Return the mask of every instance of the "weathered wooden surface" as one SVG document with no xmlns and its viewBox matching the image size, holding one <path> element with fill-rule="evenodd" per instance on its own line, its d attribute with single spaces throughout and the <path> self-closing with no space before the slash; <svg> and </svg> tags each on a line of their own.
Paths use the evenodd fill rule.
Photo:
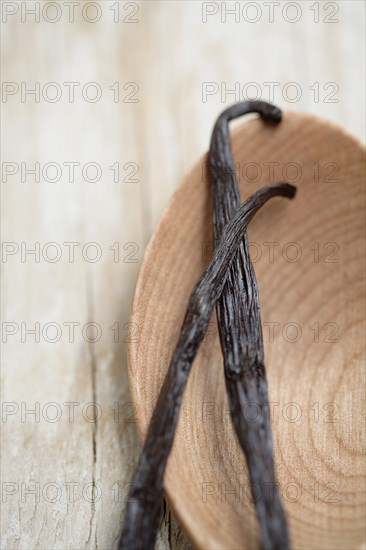
<svg viewBox="0 0 366 550">
<path fill-rule="evenodd" d="M 258 22 L 252 24 L 255 12 L 240 12 L 237 23 L 214 2 L 210 7 L 199 2 L 138 2 L 136 11 L 133 4 L 120 3 L 119 23 L 114 23 L 117 2 L 99 2 L 100 21 L 88 22 L 98 13 L 82 4 L 74 6 L 74 22 L 69 22 L 69 6 L 59 1 L 59 11 L 42 11 L 47 2 L 40 2 L 39 23 L 23 9 L 32 9 L 34 2 L 2 2 L 2 81 L 10 84 L 2 104 L 2 162 L 16 174 L 2 177 L 2 273 L 2 359 L 2 487 L 1 544 L 4 549 L 46 549 L 113 548 L 117 542 L 126 491 L 140 448 L 135 422 L 136 407 L 129 396 L 126 357 L 127 340 L 134 337 L 134 327 L 127 325 L 136 277 L 147 242 L 163 208 L 182 177 L 207 148 L 214 118 L 225 105 L 239 99 L 246 84 L 255 82 L 264 99 L 271 99 L 285 109 L 301 109 L 334 120 L 359 137 L 364 136 L 364 2 L 354 1 L 331 3 L 340 8 L 336 15 L 322 3 L 302 2 L 301 17 L 295 24 L 284 20 L 295 18 L 291 9 L 283 15 L 284 2 L 275 11 L 273 24 L 265 7 Z M 166 510 L 160 534 L 158 548 L 186 548 L 189 544 Z M 87 181 L 95 176 L 92 168 L 83 176 L 82 167 L 92 161 L 103 170 L 98 182 Z M 89 102 L 96 90 L 84 85 L 95 81 L 103 94 L 99 102 Z M 40 182 L 24 170 L 32 168 L 40 162 Z M 60 164 L 61 178 L 55 182 L 55 168 L 44 166 L 52 162 Z M 40 88 L 39 101 L 25 92 L 38 84 Z M 76 82 L 74 103 L 70 101 L 68 82 Z M 78 162 L 73 180 L 65 163 Z M 119 183 L 114 181 L 113 163 L 120 163 Z M 98 403 L 98 422 L 93 422 L 92 402 Z M 203 22 L 203 9 L 217 11 Z M 39 246 L 39 257 L 24 252 Z M 202 97 L 204 86 L 216 94 Z M 268 95 L 270 82 L 274 83 L 274 97 Z M 96 250 L 102 253 L 100 260 L 92 262 Z M 300 100 L 292 103 L 288 100 L 301 92 Z M 36 327 L 40 337 L 25 332 Z M 3 9 L 18 11 L 7 17 Z M 60 101 L 50 101 L 61 90 Z M 59 22 L 48 21 L 61 14 Z M 246 87 L 251 97 L 256 90 Z M 97 249 L 85 244 L 95 242 Z M 325 23 L 324 18 L 339 20 Z"/>
</svg>

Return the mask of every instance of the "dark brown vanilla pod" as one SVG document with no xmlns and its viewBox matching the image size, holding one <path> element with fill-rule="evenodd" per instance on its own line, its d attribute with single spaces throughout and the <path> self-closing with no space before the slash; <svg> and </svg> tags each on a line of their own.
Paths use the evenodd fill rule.
<svg viewBox="0 0 366 550">
<path fill-rule="evenodd" d="M 224 361 L 225 377 L 232 419 L 239 442 L 244 452 L 249 471 L 252 493 L 259 523 L 261 543 L 263 550 L 287 550 L 289 546 L 287 523 L 277 486 L 274 463 L 272 438 L 268 406 L 268 395 L 257 284 L 253 267 L 249 256 L 247 235 L 245 233 L 232 262 L 223 291 L 216 305 L 219 332 Z M 237 211 L 240 205 L 240 197 L 231 148 L 231 142 L 229 132 L 229 120 L 250 113 L 258 113 L 261 117 L 274 123 L 279 123 L 281 119 L 281 111 L 276 107 L 267 103 L 258 101 L 253 102 L 249 101 L 233 105 L 220 115 L 214 127 L 209 154 L 209 174 L 212 192 L 214 236 L 215 242 L 219 242 L 227 224 Z M 255 418 L 249 418 L 243 413 L 253 406 L 256 412 Z"/>
<path fill-rule="evenodd" d="M 182 399 L 192 364 L 205 333 L 216 301 L 222 292 L 234 257 L 248 223 L 261 206 L 272 197 L 279 196 L 293 198 L 297 188 L 287 184 L 273 184 L 259 190 L 246 201 L 223 229 L 212 260 L 191 293 L 181 332 L 153 413 L 144 444 L 132 482 L 126 509 L 122 533 L 118 549 L 123 550 L 153 550 L 159 523 L 163 500 L 163 478 L 169 454 L 172 447 Z"/>
</svg>

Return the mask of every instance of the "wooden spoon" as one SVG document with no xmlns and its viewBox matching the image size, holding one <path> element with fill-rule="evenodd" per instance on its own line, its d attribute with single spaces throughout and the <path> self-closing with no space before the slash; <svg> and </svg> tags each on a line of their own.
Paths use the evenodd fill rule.
<svg viewBox="0 0 366 550">
<path fill-rule="evenodd" d="M 273 200 L 258 213 L 249 227 L 250 250 L 258 280 L 278 481 L 289 523 L 292 546 L 297 549 L 363 548 L 365 531 L 364 384 L 364 222 L 365 218 L 364 181 L 364 146 L 334 124 L 306 114 L 288 112 L 278 127 L 269 126 L 259 119 L 243 122 L 233 133 L 233 149 L 242 199 L 270 181 L 286 181 L 299 187 L 295 201 Z M 251 499 L 245 460 L 232 427 L 226 396 L 222 360 L 215 314 L 194 364 L 184 398 L 174 445 L 165 477 L 166 496 L 184 529 L 197 547 L 208 549 L 246 549 L 259 547 L 258 528 Z M 135 330 L 129 345 L 129 373 L 132 396 L 136 405 L 139 430 L 144 436 L 180 330 L 190 293 L 209 259 L 212 243 L 210 192 L 205 169 L 206 155 L 197 164 L 173 195 L 150 241 L 140 273 L 133 304 L 131 320 Z M 246 411 L 254 416 L 258 411 Z"/>
</svg>

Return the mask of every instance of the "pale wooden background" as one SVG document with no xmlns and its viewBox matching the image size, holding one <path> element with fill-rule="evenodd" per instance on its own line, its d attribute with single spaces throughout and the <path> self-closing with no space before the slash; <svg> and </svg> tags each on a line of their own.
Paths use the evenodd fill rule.
<svg viewBox="0 0 366 550">
<path fill-rule="evenodd" d="M 62 248 L 62 258 L 56 264 L 29 257 L 23 263 L 19 252 L 2 263 L 2 322 L 16 322 L 20 331 L 3 344 L 2 399 L 16 413 L 2 418 L 2 490 L 12 492 L 2 504 L 1 535 L 3 549 L 49 549 L 114 548 L 118 538 L 126 491 L 140 448 L 129 395 L 126 365 L 127 323 L 135 283 L 147 241 L 167 201 L 185 173 L 208 146 L 213 121 L 222 108 L 236 98 L 230 96 L 223 102 L 219 94 L 202 101 L 202 82 L 226 83 L 228 88 L 256 81 L 263 90 L 263 99 L 269 99 L 264 82 L 280 82 L 273 100 L 284 109 L 300 109 L 334 120 L 359 137 L 364 139 L 364 51 L 365 33 L 363 1 L 339 1 L 338 23 L 324 23 L 325 3 L 320 3 L 320 22 L 315 24 L 309 2 L 301 2 L 303 16 L 298 23 L 285 22 L 280 11 L 271 24 L 265 10 L 259 23 L 220 21 L 220 13 L 202 22 L 202 2 L 148 1 L 138 3 L 137 23 L 113 23 L 112 2 L 101 1 L 102 17 L 95 25 L 84 21 L 76 6 L 74 24 L 67 21 L 67 8 L 59 1 L 63 14 L 58 23 L 22 21 L 19 12 L 2 24 L 2 81 L 28 84 L 54 82 L 60 83 L 64 94 L 58 103 L 21 101 L 18 93 L 2 104 L 2 162 L 32 163 L 97 162 L 104 172 L 98 183 L 88 183 L 76 172 L 75 182 L 69 182 L 65 167 L 59 182 L 35 181 L 31 175 L 22 183 L 19 173 L 2 183 L 2 241 L 32 246 L 56 241 Z M 188 548 L 189 544 L 166 508 L 158 542 L 158 548 Z M 63 82 L 98 82 L 104 94 L 96 104 L 85 102 L 76 88 L 75 103 L 68 103 Z M 39 343 L 31 335 L 21 342 L 21 322 L 31 329 L 37 321 L 41 328 L 52 321 L 63 327 L 60 341 L 50 344 L 41 334 Z M 136 182 L 112 182 L 111 164 L 133 162 L 140 166 Z M 119 81 L 123 97 L 133 89 L 122 90 L 126 81 L 139 84 L 138 103 L 114 102 L 109 86 Z M 80 251 L 84 243 L 97 242 L 103 251 L 101 260 L 93 264 L 84 260 Z M 303 96 L 296 104 L 284 100 L 280 91 L 287 82 L 298 82 Z M 97 322 L 103 333 L 97 344 L 88 343 L 80 330 L 89 322 Z M 89 402 L 97 402 L 103 415 L 97 423 L 88 422 L 81 409 Z M 339 87 L 336 103 L 324 103 L 323 85 L 334 81 Z M 79 242 L 74 263 L 69 262 L 64 242 Z M 57 403 L 62 417 L 55 423 L 48 421 L 56 412 L 43 407 L 50 402 Z M 21 410 L 34 408 L 36 402 L 40 408 L 39 422 L 31 414 L 22 419 Z M 121 250 L 119 262 L 114 262 L 110 246 L 119 241 Z M 89 502 L 88 483 L 96 482 L 96 503 Z M 321 97 L 317 104 L 309 87 L 319 81 Z M 66 323 L 76 322 L 74 342 L 69 342 Z M 67 402 L 76 402 L 74 423 L 69 421 Z M 138 245 L 137 263 L 123 261 Z M 111 326 L 119 322 L 120 334 L 116 343 Z M 40 487 L 40 499 L 24 490 Z M 114 418 L 113 403 L 119 403 L 119 419 Z M 75 483 L 75 499 L 70 498 L 70 483 Z M 130 11 L 121 3 L 121 19 Z M 123 249 L 124 244 L 133 242 L 134 248 Z"/>
</svg>

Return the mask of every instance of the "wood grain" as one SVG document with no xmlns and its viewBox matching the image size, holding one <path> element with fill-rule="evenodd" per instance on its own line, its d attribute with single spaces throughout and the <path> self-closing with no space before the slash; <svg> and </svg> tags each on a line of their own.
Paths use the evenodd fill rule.
<svg viewBox="0 0 366 550">
<path fill-rule="evenodd" d="M 300 170 L 297 178 L 298 194 L 293 203 L 274 201 L 257 214 L 248 231 L 249 241 L 262 251 L 262 257 L 254 264 L 259 287 L 274 437 L 276 464 L 280 486 L 288 516 L 293 548 L 359 548 L 364 542 L 365 515 L 364 400 L 364 259 L 361 253 L 364 241 L 364 147 L 337 126 L 304 114 L 286 113 L 279 128 L 268 127 L 258 119 L 242 125 L 233 135 L 233 149 L 243 199 L 268 180 L 264 163 L 275 162 L 274 181 L 282 181 L 284 171 L 295 166 Z M 245 461 L 236 440 L 228 412 L 219 339 L 213 317 L 213 328 L 195 360 L 183 404 L 176 438 L 166 474 L 166 490 L 169 501 L 194 543 L 201 548 L 258 548 L 258 533 L 250 497 Z M 144 435 L 175 343 L 190 292 L 203 270 L 202 251 L 211 239 L 210 198 L 207 182 L 202 180 L 205 156 L 186 178 L 171 200 L 150 242 L 139 277 L 131 318 L 139 328 L 139 340 L 130 344 L 130 380 L 133 398 L 139 405 L 138 413 L 139 427 Z M 243 170 L 249 161 L 264 171 L 255 183 L 242 178 Z M 330 182 L 328 175 L 329 162 L 336 171 Z M 319 163 L 319 182 L 313 170 L 314 163 Z M 263 252 L 274 249 L 274 260 Z M 269 322 L 275 331 L 270 338 Z M 319 257 L 313 254 L 319 245 Z"/>
</svg>

